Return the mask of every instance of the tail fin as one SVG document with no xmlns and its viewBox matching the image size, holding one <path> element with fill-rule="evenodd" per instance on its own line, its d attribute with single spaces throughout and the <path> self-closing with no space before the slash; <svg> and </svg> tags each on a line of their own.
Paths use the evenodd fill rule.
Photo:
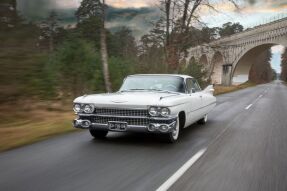
<svg viewBox="0 0 287 191">
<path fill-rule="evenodd" d="M 203 91 L 203 92 L 212 94 L 213 96 L 215 89 L 214 91 L 214 86 L 212 85 L 210 85 L 206 87 Z"/>
</svg>

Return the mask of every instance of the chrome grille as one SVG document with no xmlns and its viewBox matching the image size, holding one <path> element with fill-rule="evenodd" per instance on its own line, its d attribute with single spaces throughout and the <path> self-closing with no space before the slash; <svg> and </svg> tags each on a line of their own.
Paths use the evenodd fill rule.
<svg viewBox="0 0 287 191">
<path fill-rule="evenodd" d="M 147 126 L 151 123 L 168 123 L 168 124 L 172 122 L 172 120 L 163 119 L 161 120 L 155 120 L 151 118 L 150 117 L 147 109 L 127 109 L 107 108 L 95 108 L 93 115 L 86 115 L 80 116 L 80 119 L 84 120 L 88 120 L 92 122 L 92 123 L 103 124 L 107 124 L 111 121 L 116 122 L 127 122 L 129 126 L 130 125 L 135 126 Z"/>
<path fill-rule="evenodd" d="M 112 121 L 117 122 L 115 121 L 122 122 L 126 122 L 129 124 L 127 125 L 143 126 L 147 126 L 149 123 L 149 119 L 147 118 L 127 118 L 129 117 L 124 118 L 110 117 L 92 116 L 85 116 L 80 118 L 83 119 L 89 120 L 93 123 L 106 124 L 108 124 L 109 121 Z"/>
<path fill-rule="evenodd" d="M 148 110 L 140 109 L 121 109 L 105 108 L 96 108 L 94 112 L 94 113 L 98 115 L 111 116 L 136 116 L 147 117 L 148 115 Z"/>
</svg>

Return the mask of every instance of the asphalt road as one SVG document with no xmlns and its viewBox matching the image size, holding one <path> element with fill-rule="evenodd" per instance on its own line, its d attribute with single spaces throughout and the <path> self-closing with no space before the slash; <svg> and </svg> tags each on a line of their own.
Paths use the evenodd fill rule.
<svg viewBox="0 0 287 191">
<path fill-rule="evenodd" d="M 169 190 L 216 191 L 265 191 L 287 191 L 287 87 L 277 81 L 270 84 L 262 85 L 223 95 L 218 97 L 218 104 L 209 117 L 208 123 L 204 126 L 194 125 L 184 130 L 177 144 L 165 144 L 158 137 L 145 134 L 132 134 L 110 133 L 107 140 L 98 141 L 93 140 L 87 131 L 83 131 L 56 137 L 48 140 L 0 154 L 0 191 L 74 191 L 78 190 L 88 191 L 92 190 L 109 191 L 122 190 L 126 191 L 133 190 L 140 190 L 145 191 L 156 190 L 189 160 L 201 150 L 206 149 L 203 155 L 171 186 Z"/>
</svg>

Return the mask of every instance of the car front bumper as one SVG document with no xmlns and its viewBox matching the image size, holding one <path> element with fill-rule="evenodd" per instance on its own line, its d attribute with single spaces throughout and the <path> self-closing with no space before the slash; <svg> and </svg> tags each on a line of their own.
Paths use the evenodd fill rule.
<svg viewBox="0 0 287 191">
<path fill-rule="evenodd" d="M 127 132 L 140 132 L 161 133 L 168 133 L 173 131 L 177 124 L 177 117 L 172 117 L 168 118 L 149 118 L 150 122 L 149 124 L 145 125 L 133 125 L 127 124 L 125 128 L 123 129 L 112 129 L 109 125 L 108 123 L 103 124 L 101 123 L 94 123 L 87 119 L 76 119 L 73 121 L 73 125 L 75 128 L 84 129 L 92 129 L 106 131 Z M 119 120 L 119 123 L 124 122 Z"/>
</svg>

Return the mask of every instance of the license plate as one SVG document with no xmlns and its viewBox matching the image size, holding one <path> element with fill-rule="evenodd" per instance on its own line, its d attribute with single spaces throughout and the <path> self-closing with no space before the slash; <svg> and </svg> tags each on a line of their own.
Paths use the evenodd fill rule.
<svg viewBox="0 0 287 191">
<path fill-rule="evenodd" d="M 113 131 L 126 131 L 127 129 L 127 122 L 114 122 L 110 121 L 112 122 L 108 122 L 109 129 Z"/>
</svg>

